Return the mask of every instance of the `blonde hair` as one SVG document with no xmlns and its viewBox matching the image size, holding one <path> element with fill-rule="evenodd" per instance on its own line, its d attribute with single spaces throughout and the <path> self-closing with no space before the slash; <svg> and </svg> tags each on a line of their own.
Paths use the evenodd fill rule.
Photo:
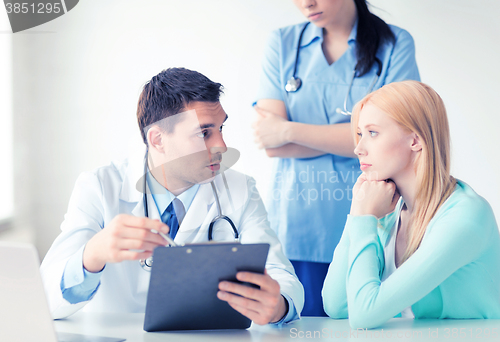
<svg viewBox="0 0 500 342">
<path fill-rule="evenodd" d="M 403 81 L 389 84 L 368 95 L 356 104 L 352 114 L 351 127 L 356 144 L 360 141 L 357 132 L 360 111 L 368 103 L 377 107 L 398 123 L 401 127 L 418 135 L 422 144 L 422 149 L 418 154 L 414 162 L 415 172 L 417 180 L 417 191 L 413 213 L 408 225 L 409 229 L 409 240 L 402 261 L 404 262 L 418 249 L 429 223 L 439 208 L 453 192 L 457 181 L 450 174 L 450 137 L 448 121 L 445 106 L 439 95 L 428 85 L 415 81 Z"/>
</svg>

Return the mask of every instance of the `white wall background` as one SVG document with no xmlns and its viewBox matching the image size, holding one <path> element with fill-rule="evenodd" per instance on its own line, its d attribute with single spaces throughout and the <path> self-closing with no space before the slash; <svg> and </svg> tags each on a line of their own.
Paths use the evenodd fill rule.
<svg viewBox="0 0 500 342">
<path fill-rule="evenodd" d="M 260 191 L 265 196 L 270 174 L 271 160 L 255 148 L 250 127 L 254 117 L 251 105 L 257 88 L 262 54 L 269 33 L 273 29 L 303 21 L 303 17 L 290 0 L 194 0 L 176 1 L 154 0 L 86 0 L 62 17 L 38 27 L 12 35 L 12 71 L 14 156 L 15 220 L 16 231 L 25 232 L 21 238 L 35 242 L 42 257 L 58 233 L 74 183 L 79 173 L 106 164 L 113 159 L 126 157 L 129 152 L 142 145 L 135 117 L 136 103 L 142 84 L 166 67 L 181 66 L 199 71 L 227 88 L 221 102 L 230 118 L 224 131 L 227 144 L 241 151 L 242 157 L 234 167 L 255 177 Z M 444 99 L 448 109 L 453 143 L 453 174 L 469 183 L 489 201 L 500 219 L 500 182 L 497 177 L 500 166 L 496 130 L 500 125 L 496 100 L 500 91 L 500 73 L 497 61 L 500 50 L 500 2 L 496 0 L 371 0 L 372 4 L 384 10 L 374 11 L 387 21 L 407 29 L 414 37 L 422 80 L 436 89 Z M 6 21 L 6 15 L 0 12 L 0 19 Z"/>
<path fill-rule="evenodd" d="M 11 68 L 12 62 L 10 53 L 12 44 L 11 42 L 12 32 L 7 20 L 1 20 L 3 15 L 7 19 L 7 15 L 0 10 L 0 231 L 6 224 L 6 220 L 13 215 L 13 186 L 12 182 L 13 176 L 13 167 L 12 163 L 13 157 L 13 151 L 12 146 L 13 142 L 12 121 L 12 76 Z"/>
</svg>

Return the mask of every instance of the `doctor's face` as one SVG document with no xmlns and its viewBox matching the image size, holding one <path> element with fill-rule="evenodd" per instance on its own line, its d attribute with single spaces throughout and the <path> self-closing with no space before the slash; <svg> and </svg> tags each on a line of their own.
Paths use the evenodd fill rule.
<svg viewBox="0 0 500 342">
<path fill-rule="evenodd" d="M 294 0 L 294 3 L 305 17 L 312 23 L 318 27 L 323 28 L 333 23 L 337 22 L 341 19 L 346 8 L 346 6 L 353 4 L 353 0 Z"/>
<path fill-rule="evenodd" d="M 391 179 L 395 181 L 404 178 L 408 174 L 413 174 L 413 156 L 411 147 L 414 141 L 415 134 L 406 130 L 384 112 L 378 108 L 368 103 L 362 109 L 359 115 L 357 131 L 359 141 L 358 142 L 354 152 L 359 158 L 361 171 L 364 172 L 369 180 L 384 180 Z"/>
<path fill-rule="evenodd" d="M 180 119 L 175 125 L 172 133 L 162 132 L 162 138 L 164 145 L 164 168 L 166 187 L 171 191 L 187 188 L 195 184 L 210 182 L 218 173 L 223 153 L 227 150 L 222 134 L 223 124 L 228 117 L 219 102 L 192 102 L 186 106 L 185 111 Z"/>
</svg>

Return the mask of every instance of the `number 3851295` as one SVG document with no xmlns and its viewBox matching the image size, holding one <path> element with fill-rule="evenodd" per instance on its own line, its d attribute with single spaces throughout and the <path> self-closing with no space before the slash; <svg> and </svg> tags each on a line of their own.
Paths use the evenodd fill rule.
<svg viewBox="0 0 500 342">
<path fill-rule="evenodd" d="M 48 14 L 53 13 L 57 14 L 61 12 L 62 8 L 61 7 L 61 3 L 36 3 L 38 4 L 32 3 L 4 3 L 8 14 L 14 13 L 17 14 L 25 14 L 29 13 L 38 14 L 43 14 L 47 13 Z"/>
</svg>

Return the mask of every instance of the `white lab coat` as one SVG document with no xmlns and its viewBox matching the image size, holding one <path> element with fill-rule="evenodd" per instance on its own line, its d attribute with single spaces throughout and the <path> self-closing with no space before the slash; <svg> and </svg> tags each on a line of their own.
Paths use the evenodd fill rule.
<svg viewBox="0 0 500 342">
<path fill-rule="evenodd" d="M 55 319 L 69 316 L 81 308 L 85 311 L 104 312 L 145 312 L 146 300 L 150 277 L 150 272 L 144 271 L 137 260 L 107 264 L 101 275 L 99 287 L 94 297 L 89 301 L 72 304 L 63 298 L 60 286 L 63 272 L 67 262 L 76 252 L 81 257 L 86 242 L 94 235 L 109 224 L 116 215 L 122 213 L 144 217 L 143 193 L 137 190 L 143 188 L 140 181 L 144 175 L 144 155 L 139 155 L 121 162 L 115 162 L 91 172 L 85 172 L 78 178 L 69 203 L 68 211 L 61 226 L 61 233 L 54 242 L 42 263 L 41 270 L 52 314 Z M 255 186 L 255 181 L 250 177 L 228 169 L 225 173 L 229 191 L 225 188 L 221 175 L 216 176 L 215 182 L 220 199 L 223 214 L 231 218 L 239 231 L 242 243 L 268 242 L 270 247 L 266 268 L 270 276 L 279 282 L 282 294 L 287 295 L 293 302 L 298 313 L 302 310 L 304 299 L 303 287 L 296 277 L 292 265 L 283 253 L 281 245 L 274 231 L 270 229 L 265 208 Z M 208 226 L 217 213 L 211 184 L 201 184 L 174 240 L 179 243 L 203 242 L 208 240 Z M 221 227 L 215 226 L 213 238 L 217 241 L 233 241 L 234 237 L 232 229 L 221 222 Z M 151 194 L 148 198 L 149 217 L 153 219 L 161 218 Z M 65 279 L 65 282 L 79 284 L 83 279 L 83 270 L 78 270 L 76 279 Z"/>
</svg>

